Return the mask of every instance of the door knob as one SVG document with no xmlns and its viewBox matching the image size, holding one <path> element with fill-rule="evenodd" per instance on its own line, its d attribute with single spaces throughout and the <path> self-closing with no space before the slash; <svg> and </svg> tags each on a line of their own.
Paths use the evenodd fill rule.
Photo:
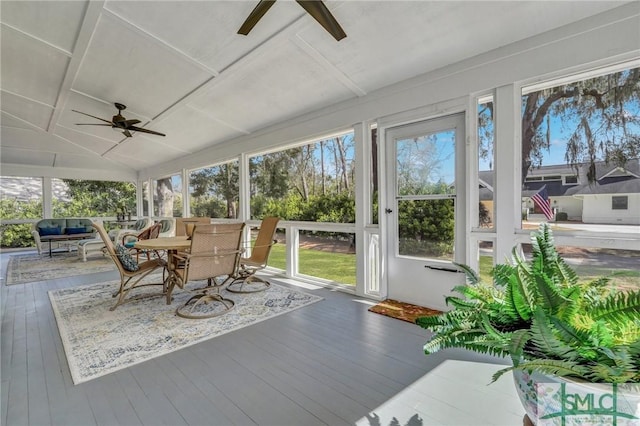
<svg viewBox="0 0 640 426">
<path fill-rule="evenodd" d="M 392 213 L 392 209 L 388 208 L 387 209 L 386 207 L 385 212 L 388 214 Z"/>
</svg>

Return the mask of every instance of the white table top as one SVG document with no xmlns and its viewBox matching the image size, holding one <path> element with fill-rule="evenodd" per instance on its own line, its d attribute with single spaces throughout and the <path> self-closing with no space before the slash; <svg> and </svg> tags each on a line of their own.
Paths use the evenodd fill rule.
<svg viewBox="0 0 640 426">
<path fill-rule="evenodd" d="M 158 250 L 181 250 L 188 249 L 191 245 L 191 241 L 187 239 L 187 236 L 178 236 L 176 237 L 163 237 L 136 241 L 134 244 L 134 247 L 139 249 Z"/>
<path fill-rule="evenodd" d="M 389 400 L 368 414 L 371 419 L 378 415 L 378 421 L 381 426 L 389 426 L 395 417 L 400 425 L 413 424 L 408 421 L 416 414 L 420 417 L 423 425 L 471 425 L 475 426 L 492 425 L 521 426 L 525 412 L 516 391 L 511 373 L 505 374 L 497 382 L 490 384 L 493 373 L 506 366 L 476 362 L 449 360 L 444 362 Z M 377 423 L 364 417 L 356 422 L 356 426 L 369 426 Z"/>
</svg>

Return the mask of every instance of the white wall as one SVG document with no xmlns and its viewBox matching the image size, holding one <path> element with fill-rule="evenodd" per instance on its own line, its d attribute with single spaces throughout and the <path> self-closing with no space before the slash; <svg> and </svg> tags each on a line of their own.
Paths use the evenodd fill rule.
<svg viewBox="0 0 640 426">
<path fill-rule="evenodd" d="M 552 199 L 552 208 L 557 209 L 557 212 L 564 212 L 568 214 L 568 220 L 582 220 L 583 204 L 582 199 L 571 196 L 553 196 Z"/>
<path fill-rule="evenodd" d="M 640 225 L 640 194 L 614 194 L 617 196 L 628 196 L 628 210 L 612 210 L 612 194 L 600 194 L 598 195 L 585 195 L 584 200 L 583 223 L 614 224 Z"/>
</svg>

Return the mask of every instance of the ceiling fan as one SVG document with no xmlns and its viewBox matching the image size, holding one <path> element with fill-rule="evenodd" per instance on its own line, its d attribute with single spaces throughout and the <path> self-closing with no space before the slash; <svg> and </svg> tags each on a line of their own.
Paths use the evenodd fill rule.
<svg viewBox="0 0 640 426">
<path fill-rule="evenodd" d="M 146 133 L 161 136 L 166 136 L 165 134 L 136 126 L 134 126 L 142 121 L 135 119 L 128 120 L 120 114 L 122 110 L 126 109 L 125 105 L 116 102 L 114 105 L 118 110 L 118 114 L 113 116 L 111 121 L 76 110 L 71 111 L 82 114 L 96 119 L 109 124 L 97 123 L 92 124 L 82 123 L 76 123 L 76 125 L 86 125 L 105 126 L 109 126 L 115 129 L 119 129 L 123 131 L 122 133 L 127 137 L 132 137 L 131 131 Z"/>
<path fill-rule="evenodd" d="M 333 36 L 338 41 L 346 37 L 346 34 L 339 24 L 321 0 L 295 0 L 303 8 Z M 274 4 L 276 0 L 261 0 L 249 15 L 238 31 L 238 34 L 247 35 L 270 8 Z"/>
</svg>

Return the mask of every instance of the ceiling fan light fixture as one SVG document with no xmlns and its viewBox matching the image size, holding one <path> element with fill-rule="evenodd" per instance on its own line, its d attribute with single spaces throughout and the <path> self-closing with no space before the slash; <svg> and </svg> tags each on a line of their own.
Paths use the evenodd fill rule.
<svg viewBox="0 0 640 426">
<path fill-rule="evenodd" d="M 343 40 L 347 35 L 328 9 L 321 0 L 296 0 L 296 2 L 338 41 Z M 259 2 L 246 19 L 238 31 L 238 34 L 247 35 L 277 0 L 261 0 Z"/>
<path fill-rule="evenodd" d="M 103 123 L 86 124 L 84 123 L 76 123 L 76 125 L 86 125 L 111 126 L 116 131 L 121 132 L 127 137 L 132 137 L 132 131 L 162 136 L 166 136 L 165 134 L 140 127 L 137 127 L 136 124 L 140 123 L 140 120 L 134 119 L 127 120 L 121 113 L 122 110 L 127 109 L 125 105 L 117 102 L 113 105 L 118 109 L 118 113 L 112 117 L 112 120 L 107 120 L 90 114 L 75 110 L 71 111 L 94 118 L 103 122 Z"/>
</svg>

